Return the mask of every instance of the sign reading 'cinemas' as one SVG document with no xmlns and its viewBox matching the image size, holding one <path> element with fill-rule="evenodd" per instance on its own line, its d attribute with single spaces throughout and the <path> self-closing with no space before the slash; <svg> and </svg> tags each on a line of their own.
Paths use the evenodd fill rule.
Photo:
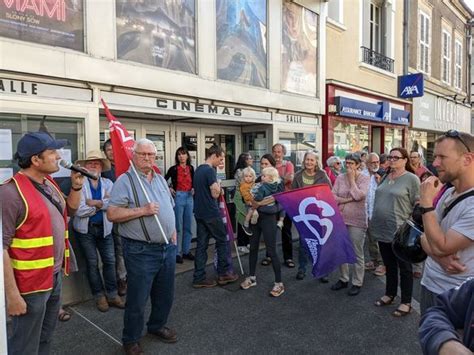
<svg viewBox="0 0 474 355">
<path fill-rule="evenodd" d="M 62 47 L 80 51 L 84 51 L 84 37 L 83 0 L 0 0 L 0 36 L 48 45 Z"/>
</svg>

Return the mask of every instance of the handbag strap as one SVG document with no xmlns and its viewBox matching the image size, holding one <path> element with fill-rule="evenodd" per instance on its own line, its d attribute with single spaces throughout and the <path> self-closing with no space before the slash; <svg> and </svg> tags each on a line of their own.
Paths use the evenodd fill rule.
<svg viewBox="0 0 474 355">
<path fill-rule="evenodd" d="M 451 210 L 459 203 L 463 200 L 469 197 L 474 196 L 474 190 L 473 190 L 456 198 L 450 205 L 445 208 L 442 215 L 442 219 L 444 219 Z"/>
<path fill-rule="evenodd" d="M 129 179 L 132 189 L 133 194 L 134 196 L 135 204 L 137 207 L 141 207 L 139 202 L 137 190 L 135 184 L 131 175 L 129 172 L 125 172 Z M 144 219 L 143 217 L 139 217 L 139 219 L 144 235 L 148 242 L 152 241 L 151 240 L 150 236 L 147 230 Z"/>
</svg>

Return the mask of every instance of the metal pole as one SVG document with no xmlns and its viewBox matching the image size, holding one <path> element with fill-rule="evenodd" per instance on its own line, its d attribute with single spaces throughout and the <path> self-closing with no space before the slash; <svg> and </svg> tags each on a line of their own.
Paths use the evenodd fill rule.
<svg viewBox="0 0 474 355">
<path fill-rule="evenodd" d="M 409 60 L 409 5 L 409 0 L 404 0 L 403 23 L 403 74 L 406 75 L 408 74 Z"/>
</svg>

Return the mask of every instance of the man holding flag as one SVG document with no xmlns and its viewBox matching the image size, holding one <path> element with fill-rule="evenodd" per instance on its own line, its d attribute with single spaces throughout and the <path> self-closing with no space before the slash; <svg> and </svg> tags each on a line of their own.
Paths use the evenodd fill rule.
<svg viewBox="0 0 474 355">
<path fill-rule="evenodd" d="M 141 139 L 134 143 L 123 125 L 115 119 L 103 102 L 110 125 L 111 137 L 116 165 L 117 180 L 112 189 L 107 216 L 110 221 L 118 224 L 118 232 L 122 239 L 127 276 L 128 288 L 122 340 L 126 354 L 143 354 L 139 341 L 141 337 L 144 324 L 144 313 L 148 297 L 151 299 L 151 312 L 147 325 L 148 333 L 155 335 L 159 340 L 168 343 L 175 343 L 178 339 L 176 331 L 165 326 L 173 303 L 176 256 L 176 232 L 173 208 L 174 202 L 164 178 L 155 171 L 154 166 L 157 151 L 153 142 L 145 138 Z"/>
<path fill-rule="evenodd" d="M 303 241 L 303 246 L 311 257 L 313 266 L 312 271 L 314 277 L 319 278 L 326 276 L 337 267 L 345 263 L 355 263 L 356 259 L 347 229 L 341 215 L 338 210 L 336 202 L 328 185 L 314 185 L 307 187 L 289 191 L 274 195 L 274 197 L 283 207 L 295 225 Z"/>
</svg>

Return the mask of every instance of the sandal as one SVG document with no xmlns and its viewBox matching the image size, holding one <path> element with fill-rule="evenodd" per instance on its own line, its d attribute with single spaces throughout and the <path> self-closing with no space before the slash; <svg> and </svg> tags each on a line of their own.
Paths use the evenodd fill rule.
<svg viewBox="0 0 474 355">
<path fill-rule="evenodd" d="M 395 296 L 390 296 L 384 295 L 384 296 L 379 299 L 380 300 L 375 301 L 374 305 L 378 307 L 381 307 L 390 305 L 394 302 Z"/>
<path fill-rule="evenodd" d="M 266 257 L 262 260 L 261 265 L 266 266 L 270 265 L 272 260 L 271 259 L 270 257 Z"/>
<path fill-rule="evenodd" d="M 292 259 L 288 259 L 285 261 L 285 265 L 289 268 L 294 268 L 295 266 L 295 264 Z"/>
<path fill-rule="evenodd" d="M 403 317 L 407 315 L 412 312 L 412 308 L 411 304 L 406 304 L 402 303 L 396 310 L 392 312 L 392 316 L 397 317 Z M 406 306 L 408 307 L 408 311 L 403 311 L 405 310 L 400 309 L 400 306 Z"/>
<path fill-rule="evenodd" d="M 58 316 L 58 320 L 62 322 L 66 322 L 70 320 L 71 318 L 71 313 L 70 313 L 63 309 L 61 309 Z"/>
</svg>

